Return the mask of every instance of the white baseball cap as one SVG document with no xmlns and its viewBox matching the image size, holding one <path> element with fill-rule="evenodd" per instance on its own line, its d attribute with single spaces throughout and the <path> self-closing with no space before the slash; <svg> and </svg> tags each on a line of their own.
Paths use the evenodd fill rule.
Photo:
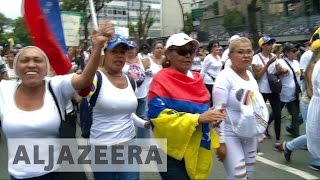
<svg viewBox="0 0 320 180">
<path fill-rule="evenodd" d="M 191 38 L 191 37 L 184 33 L 176 33 L 178 34 L 174 34 L 170 36 L 166 42 L 166 46 L 164 47 L 168 48 L 172 46 L 182 46 L 190 42 L 193 42 L 193 46 L 194 44 L 195 48 L 197 48 L 201 45 L 200 44 L 197 40 Z"/>
<path fill-rule="evenodd" d="M 238 35 L 233 35 L 228 41 L 229 43 L 234 40 L 240 38 L 240 36 Z"/>
</svg>

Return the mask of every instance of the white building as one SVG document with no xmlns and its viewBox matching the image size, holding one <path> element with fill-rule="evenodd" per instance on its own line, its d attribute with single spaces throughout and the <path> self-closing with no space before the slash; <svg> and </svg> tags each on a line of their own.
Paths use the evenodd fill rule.
<svg viewBox="0 0 320 180">
<path fill-rule="evenodd" d="M 127 27 L 129 21 L 130 22 L 134 24 L 138 22 L 138 13 L 140 5 L 140 0 L 114 0 L 108 3 L 106 2 L 103 8 L 98 12 L 97 13 L 98 22 L 101 21 L 108 19 L 108 20 L 112 20 L 114 22 L 115 26 L 123 27 Z M 149 36 L 152 37 L 160 37 L 161 35 L 160 11 L 161 5 L 160 6 L 161 0 L 142 0 L 142 9 L 144 12 L 149 5 L 150 5 L 151 9 L 151 15 L 155 18 L 155 22 L 149 31 Z M 91 22 L 88 27 L 92 27 Z"/>
<path fill-rule="evenodd" d="M 180 0 L 182 4 L 183 8 L 183 12 L 182 13 L 181 7 L 178 0 L 162 0 L 161 7 L 161 23 L 162 31 L 161 35 L 164 36 L 169 36 L 175 33 L 182 32 L 183 26 L 183 13 L 190 13 L 191 11 L 191 0 Z"/>
<path fill-rule="evenodd" d="M 180 0 L 183 8 L 183 12 L 182 13 L 181 7 L 178 0 L 142 0 L 143 8 L 141 9 L 145 10 L 150 4 L 151 10 L 151 14 L 156 20 L 152 27 L 150 28 L 149 33 L 149 37 L 158 37 L 169 36 L 175 33 L 182 32 L 183 26 L 183 13 L 186 13 L 186 12 L 191 13 L 191 6 L 194 1 L 190 0 Z M 105 4 L 103 8 L 97 14 L 99 22 L 106 19 L 113 20 L 116 26 L 127 27 L 128 22 L 134 23 L 138 23 L 138 13 L 140 5 L 140 0 L 113 0 L 110 2 Z M 89 23 L 89 28 L 91 25 Z"/>
</svg>

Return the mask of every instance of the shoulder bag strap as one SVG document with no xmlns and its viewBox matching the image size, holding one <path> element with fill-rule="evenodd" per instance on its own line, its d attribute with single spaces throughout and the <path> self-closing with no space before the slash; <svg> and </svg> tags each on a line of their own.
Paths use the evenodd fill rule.
<svg viewBox="0 0 320 180">
<path fill-rule="evenodd" d="M 136 84 L 134 79 L 128 76 L 127 76 L 130 82 L 131 86 L 135 92 L 136 89 Z"/>
<path fill-rule="evenodd" d="M 49 90 L 54 100 L 56 106 L 58 110 L 61 121 L 63 120 L 61 110 L 58 103 L 57 99 L 54 93 L 51 85 L 51 81 L 49 81 L 48 84 Z"/>
<path fill-rule="evenodd" d="M 260 53 L 256 54 L 258 55 L 260 59 L 264 66 L 266 66 L 266 65 Z M 268 68 L 266 72 L 268 75 Z"/>
<path fill-rule="evenodd" d="M 98 95 L 101 88 L 102 82 L 102 77 L 100 72 L 98 71 L 96 72 L 97 78 L 97 88 L 96 90 L 90 99 L 89 103 L 91 108 L 93 108 L 95 106 Z"/>
<path fill-rule="evenodd" d="M 256 54 L 258 55 L 260 59 L 264 66 L 265 66 L 265 62 L 264 62 L 262 57 L 260 53 Z"/>
<path fill-rule="evenodd" d="M 285 58 L 284 60 L 287 64 L 291 70 L 293 74 L 295 83 L 298 84 L 297 78 L 295 72 L 291 66 L 287 61 Z"/>
<path fill-rule="evenodd" d="M 266 65 L 260 53 L 256 54 L 258 55 L 260 59 L 264 66 L 266 66 Z M 268 69 L 268 67 L 266 71 L 267 75 L 269 74 Z"/>
</svg>

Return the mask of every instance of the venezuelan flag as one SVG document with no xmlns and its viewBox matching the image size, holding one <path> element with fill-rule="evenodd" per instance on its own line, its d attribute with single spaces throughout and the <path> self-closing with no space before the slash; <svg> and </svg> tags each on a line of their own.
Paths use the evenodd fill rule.
<svg viewBox="0 0 320 180">
<path fill-rule="evenodd" d="M 50 64 L 55 71 L 57 75 L 65 74 L 69 72 L 72 66 L 69 60 L 66 55 L 66 47 L 64 38 L 64 34 L 60 15 L 59 2 L 58 0 L 23 0 L 22 5 L 22 12 L 27 28 L 32 39 L 34 45 L 42 49 L 47 55 L 49 59 Z"/>
<path fill-rule="evenodd" d="M 208 110 L 210 106 L 209 101 L 209 94 L 199 73 L 193 72 L 194 78 L 190 78 L 174 69 L 169 68 L 165 68 L 158 73 L 154 78 L 150 86 L 148 97 L 148 116 L 152 123 L 154 136 L 157 138 L 167 138 L 167 147 L 162 147 L 166 151 L 168 155 L 178 160 L 184 159 L 186 164 L 186 169 L 190 178 L 193 179 L 206 179 L 210 173 L 212 165 L 212 160 L 215 149 L 219 147 L 219 142 L 217 134 L 209 127 L 209 124 L 203 124 L 197 125 L 200 114 Z"/>
</svg>

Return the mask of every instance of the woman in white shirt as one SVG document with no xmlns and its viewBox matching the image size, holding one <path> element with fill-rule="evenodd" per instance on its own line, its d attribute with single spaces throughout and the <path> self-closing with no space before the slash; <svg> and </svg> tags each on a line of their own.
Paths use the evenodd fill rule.
<svg viewBox="0 0 320 180">
<path fill-rule="evenodd" d="M 40 48 L 33 46 L 27 46 L 19 51 L 14 60 L 14 68 L 15 72 L 19 78 L 19 81 L 1 81 L 0 86 L 0 117 L 3 131 L 8 139 L 8 153 L 9 155 L 8 170 L 12 180 L 19 179 L 44 179 L 55 180 L 62 179 L 57 172 L 53 172 L 59 168 L 57 164 L 50 170 L 46 172 L 45 164 L 38 164 L 35 162 L 31 164 L 17 163 L 13 163 L 17 151 L 11 146 L 16 141 L 11 138 L 32 138 L 31 142 L 37 144 L 38 141 L 33 139 L 42 138 L 55 138 L 59 137 L 59 129 L 61 121 L 58 108 L 59 106 L 64 118 L 64 110 L 68 102 L 72 97 L 74 91 L 83 89 L 91 83 L 99 63 L 101 50 L 107 39 L 112 37 L 113 29 L 111 22 L 105 25 L 101 25 L 99 32 L 92 35 L 92 39 L 93 49 L 91 59 L 82 74 L 72 74 L 61 76 L 57 76 L 50 78 L 46 78 L 50 69 L 48 57 Z M 49 152 L 42 148 L 40 149 L 38 158 L 46 160 L 49 156 Z M 49 80 L 57 102 L 58 106 L 56 105 L 53 97 L 49 90 L 48 85 Z M 54 157 L 56 158 L 59 154 L 59 146 L 55 146 Z M 48 144 L 52 143 L 55 145 L 57 140 L 48 140 Z M 37 158 L 36 156 L 29 158 L 31 159 Z M 32 147 L 28 146 L 25 148 L 29 149 Z"/>
<path fill-rule="evenodd" d="M 280 139 L 281 135 L 281 113 L 279 93 L 271 91 L 270 85 L 268 79 L 268 74 L 280 74 L 276 71 L 275 62 L 279 58 L 271 52 L 275 39 L 271 38 L 267 36 L 264 36 L 259 39 L 258 43 L 260 47 L 260 52 L 253 56 L 252 66 L 255 78 L 259 86 L 259 90 L 263 96 L 265 101 L 269 101 L 272 109 L 273 117 L 269 120 L 269 124 L 274 120 L 274 130 L 276 138 L 275 147 L 277 149 L 281 148 L 281 143 Z M 266 131 L 266 136 L 270 137 L 268 129 Z"/>
<path fill-rule="evenodd" d="M 221 70 L 222 66 L 222 62 L 220 59 L 220 46 L 218 41 L 211 41 L 208 46 L 208 50 L 210 53 L 205 58 L 202 64 L 201 74 L 204 79 L 205 84 L 210 94 L 210 97 L 212 97 L 212 89 L 216 78 L 218 74 Z M 212 101 L 211 104 L 212 106 Z"/>
<path fill-rule="evenodd" d="M 282 82 L 282 89 L 280 94 L 281 108 L 282 109 L 286 104 L 289 114 L 291 115 L 292 119 L 291 127 L 290 132 L 294 137 L 298 137 L 299 135 L 299 112 L 300 114 L 299 105 L 299 95 L 297 92 L 301 91 L 299 83 L 301 74 L 299 66 L 299 62 L 296 60 L 297 56 L 297 51 L 296 46 L 290 43 L 286 43 L 283 45 L 283 49 L 284 57 L 278 61 L 278 63 L 282 68 L 287 70 L 287 73 L 284 73 L 279 76 Z"/>
<path fill-rule="evenodd" d="M 142 63 L 142 60 L 137 57 L 137 44 L 133 41 L 128 41 L 129 49 L 127 54 L 127 58 L 126 63 L 122 70 L 127 75 L 135 80 L 137 86 L 137 90 L 135 93 L 137 97 L 138 103 L 137 109 L 136 110 L 136 114 L 139 118 L 146 119 L 147 119 L 146 114 L 147 105 L 146 102 L 147 97 L 147 93 L 148 87 L 147 89 L 146 84 L 148 84 L 148 80 L 150 80 L 146 78 L 144 67 Z M 137 127 L 137 138 L 148 138 L 149 136 L 146 129 L 144 128 Z"/>
<path fill-rule="evenodd" d="M 131 85 L 129 78 L 122 71 L 123 68 L 126 62 L 126 56 L 129 48 L 126 39 L 122 36 L 118 34 L 115 34 L 113 39 L 108 41 L 105 49 L 104 50 L 105 54 L 103 64 L 99 71 L 102 77 L 101 88 L 97 97 L 96 104 L 92 110 L 92 123 L 90 131 L 90 137 L 89 142 L 93 145 L 115 145 L 129 143 L 136 136 L 135 129 L 135 124 L 140 127 L 145 127 L 147 123 L 135 115 L 136 109 L 138 104 L 134 89 Z M 114 179 L 118 178 L 121 179 L 139 179 L 139 174 L 138 167 L 133 170 L 124 169 L 128 166 L 124 165 L 122 169 L 117 169 L 111 172 L 97 172 L 97 166 L 92 166 L 94 173 L 95 180 Z M 90 93 L 88 97 L 88 101 L 90 100 L 92 93 Z M 94 81 L 98 81 L 96 76 Z M 127 170 L 129 172 L 122 172 Z"/>
<path fill-rule="evenodd" d="M 312 156 L 312 160 L 313 160 L 310 165 L 311 168 L 316 170 L 320 170 L 320 137 L 319 135 L 320 121 L 319 122 L 320 117 L 319 109 L 320 103 L 320 60 L 319 62 L 320 56 L 320 51 L 319 53 L 320 48 L 315 45 L 314 46 L 318 48 L 316 48 L 315 54 L 311 63 L 315 62 L 313 61 L 317 61 L 317 62 L 314 66 L 313 72 L 312 72 L 311 68 L 307 68 L 307 73 L 306 77 L 308 86 L 308 94 L 311 99 L 307 115 L 307 120 L 306 129 L 307 139 L 308 149 Z M 312 73 L 312 77 L 311 79 L 310 77 L 311 71 Z"/>
<path fill-rule="evenodd" d="M 213 93 L 213 102 L 215 108 L 224 108 L 227 114 L 227 118 L 220 124 L 220 128 L 218 128 L 220 137 L 220 147 L 218 151 L 218 159 L 223 162 L 228 178 L 229 179 L 250 179 L 253 175 L 255 160 L 256 162 L 256 155 L 258 140 L 263 138 L 264 134 L 258 134 L 251 137 L 242 137 L 234 131 L 233 126 L 237 126 L 240 122 L 243 113 L 241 108 L 242 104 L 241 99 L 245 95 L 244 91 L 249 91 L 253 92 L 253 97 L 261 102 L 262 102 L 259 107 L 264 111 L 263 117 L 266 119 L 260 119 L 263 123 L 265 129 L 267 125 L 268 117 L 266 106 L 260 93 L 258 85 L 251 72 L 246 69 L 250 66 L 252 61 L 253 52 L 251 43 L 249 39 L 244 37 L 241 37 L 230 42 L 229 47 L 230 51 L 229 56 L 232 63 L 231 67 L 227 66 L 220 72 L 216 80 Z M 254 118 L 256 112 L 253 112 L 249 115 Z M 248 129 L 245 131 L 252 131 L 255 129 Z"/>
</svg>

